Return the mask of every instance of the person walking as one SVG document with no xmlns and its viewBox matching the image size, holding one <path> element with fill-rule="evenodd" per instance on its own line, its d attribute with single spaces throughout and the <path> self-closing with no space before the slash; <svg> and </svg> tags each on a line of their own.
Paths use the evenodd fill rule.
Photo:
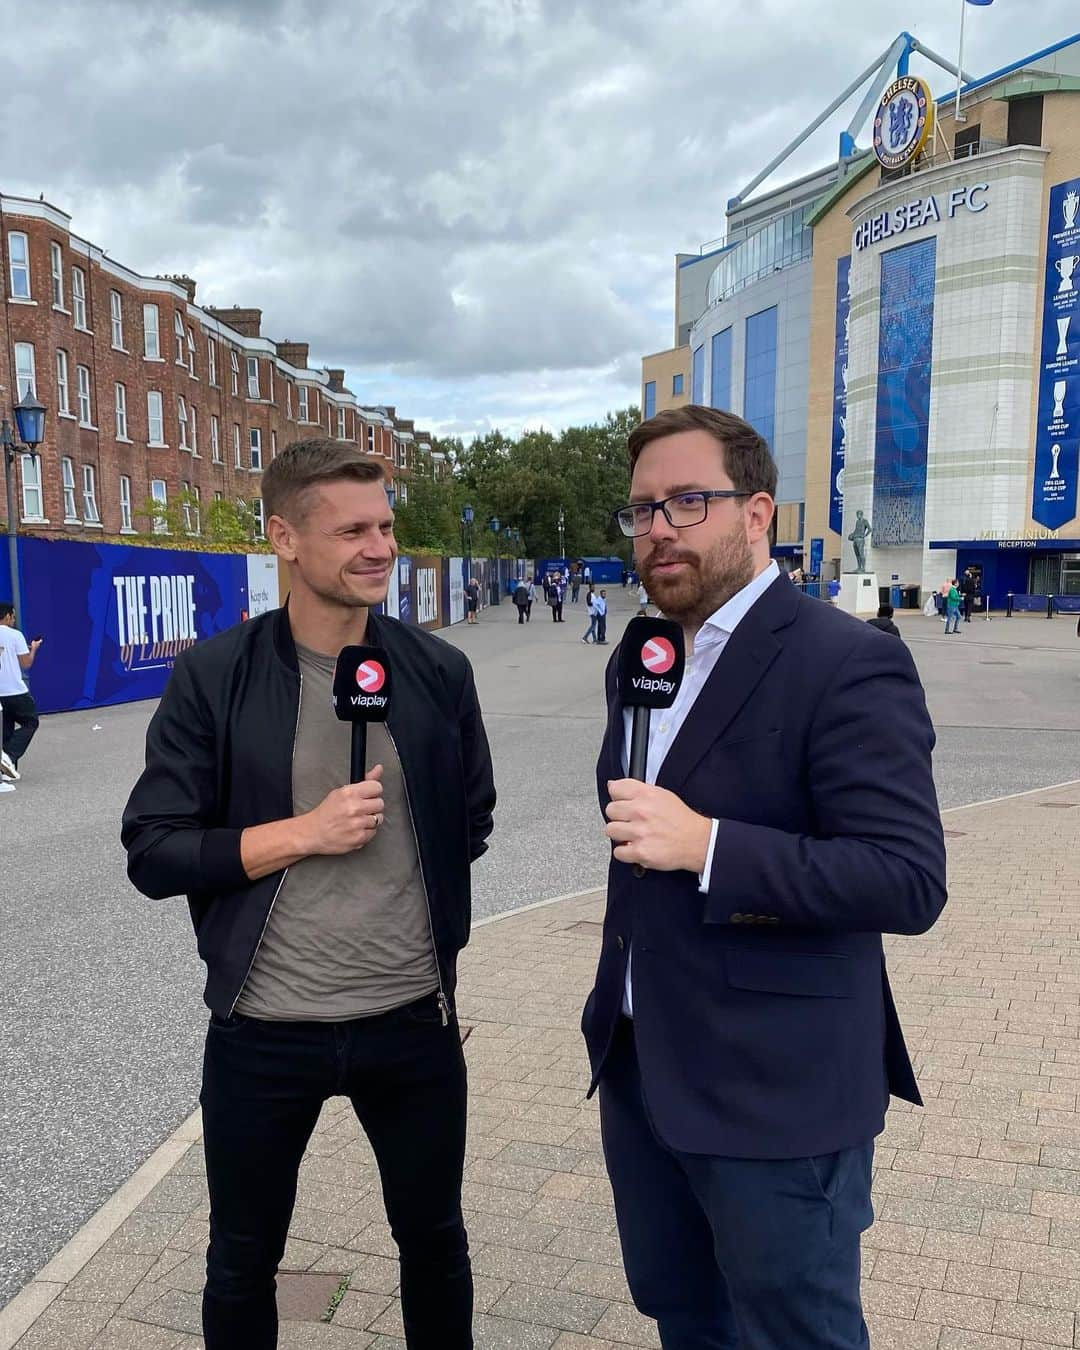
<svg viewBox="0 0 1080 1350">
<path fill-rule="evenodd" d="M 900 630 L 894 621 L 894 607 L 889 604 L 883 604 L 879 606 L 877 617 L 867 621 L 868 625 L 891 635 L 898 637 L 902 636 Z"/>
<path fill-rule="evenodd" d="M 952 579 L 945 597 L 946 613 L 945 634 L 954 633 L 959 635 L 960 629 L 962 598 L 956 579 Z"/>
<path fill-rule="evenodd" d="M 602 589 L 594 600 L 594 611 L 596 618 L 596 629 L 595 640 L 597 645 L 607 645 L 606 631 L 607 621 L 607 596 L 606 589 Z"/>
<path fill-rule="evenodd" d="M 527 593 L 526 616 L 526 623 L 531 622 L 531 612 L 535 597 L 535 587 L 534 580 L 530 579 L 527 584 L 526 589 Z"/>
<path fill-rule="evenodd" d="M 918 1105 L 920 1098 L 887 980 L 881 935 L 927 932 L 946 904 L 944 839 L 931 766 L 934 735 L 919 678 L 906 643 L 883 641 L 854 617 L 804 596 L 783 577 L 768 551 L 778 473 L 756 429 L 728 412 L 691 406 L 656 414 L 629 435 L 633 502 L 617 512 L 655 604 L 683 628 L 689 657 L 673 706 L 650 720 L 645 782 L 626 777 L 634 713 L 620 704 L 617 660 L 607 670 L 608 721 L 596 773 L 612 856 L 598 969 L 582 1021 L 629 1289 L 640 1312 L 658 1322 L 659 1344 L 679 1350 L 866 1350 L 869 1341 L 860 1303 L 860 1235 L 870 1224 L 872 1155 L 891 1093 Z"/>
<path fill-rule="evenodd" d="M 521 625 L 526 622 L 526 612 L 529 604 L 527 587 L 523 581 L 519 581 L 513 597 L 513 602 L 518 611 L 518 624 Z"/>
<path fill-rule="evenodd" d="M 28 688 L 24 675 L 32 667 L 43 640 L 39 636 L 28 643 L 24 635 L 15 625 L 15 614 L 13 604 L 0 604 L 0 707 L 2 711 L 2 751 L 0 755 L 0 780 L 18 781 L 21 776 L 18 765 L 40 725 L 36 703 Z"/>
<path fill-rule="evenodd" d="M 585 633 L 581 640 L 586 644 L 591 640 L 595 642 L 597 637 L 597 626 L 598 618 L 595 607 L 596 597 L 590 586 L 586 598 L 587 612 L 590 619 Z"/>
<path fill-rule="evenodd" d="M 557 572 L 551 579 L 549 595 L 549 602 L 552 612 L 553 622 L 563 622 L 563 606 L 565 594 L 565 588 Z"/>
<path fill-rule="evenodd" d="M 639 584 L 637 596 L 638 604 L 638 617 L 648 617 L 649 598 L 645 583 Z"/>
<path fill-rule="evenodd" d="M 480 597 L 480 587 L 477 577 L 471 577 L 465 589 L 467 612 L 467 623 L 474 626 L 478 621 L 478 613 Z"/>
<path fill-rule="evenodd" d="M 542 579 L 545 605 L 550 603 L 550 591 L 552 574 L 545 572 Z"/>
<path fill-rule="evenodd" d="M 571 599 L 572 603 L 578 603 L 581 583 L 581 574 L 580 569 L 575 569 L 571 575 Z"/>
<path fill-rule="evenodd" d="M 947 601 L 951 583 L 947 578 L 941 585 L 938 590 L 938 607 L 939 615 L 943 622 L 947 622 Z"/>
<path fill-rule="evenodd" d="M 122 834 L 131 882 L 152 899 L 187 893 L 207 976 L 204 998 L 210 1009 L 201 1098 L 211 1223 L 202 1319 L 206 1350 L 270 1350 L 278 1344 L 274 1276 L 284 1251 L 304 1149 L 328 1097 L 347 1096 L 376 1156 L 386 1212 L 398 1251 L 405 1344 L 412 1350 L 472 1347 L 472 1280 L 461 1198 L 466 1122 L 466 1074 L 454 1004 L 457 956 L 470 930 L 470 866 L 486 849 L 495 801 L 491 761 L 471 669 L 464 655 L 423 630 L 377 614 L 397 552 L 381 467 L 352 446 L 323 438 L 292 444 L 268 464 L 261 481 L 270 543 L 289 576 L 288 604 L 181 652 L 147 734 L 146 765 L 124 810 Z M 362 643 L 386 656 L 394 682 L 388 721 L 368 726 L 369 769 L 360 783 L 349 783 L 350 729 L 331 708 L 335 663 L 341 648 Z"/>
</svg>

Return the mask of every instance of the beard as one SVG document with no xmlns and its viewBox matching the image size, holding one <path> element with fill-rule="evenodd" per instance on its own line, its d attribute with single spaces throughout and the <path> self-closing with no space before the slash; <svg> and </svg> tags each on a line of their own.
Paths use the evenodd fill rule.
<svg viewBox="0 0 1080 1350">
<path fill-rule="evenodd" d="M 752 580 L 754 575 L 753 556 L 741 521 L 728 533 L 720 537 L 707 552 L 697 553 L 675 544 L 661 544 L 639 563 L 640 572 L 651 600 L 659 607 L 664 615 L 685 625 L 699 625 Z M 687 565 L 679 574 L 668 575 L 655 570 L 659 564 L 678 561 Z"/>
</svg>

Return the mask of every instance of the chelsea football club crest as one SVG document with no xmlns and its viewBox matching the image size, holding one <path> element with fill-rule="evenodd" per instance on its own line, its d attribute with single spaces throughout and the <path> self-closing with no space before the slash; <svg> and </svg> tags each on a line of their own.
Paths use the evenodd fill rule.
<svg viewBox="0 0 1080 1350">
<path fill-rule="evenodd" d="M 896 80 L 885 92 L 875 116 L 873 142 L 876 156 L 885 169 L 894 170 L 907 166 L 922 152 L 933 131 L 934 102 L 928 83 L 919 77 L 905 76 Z"/>
</svg>

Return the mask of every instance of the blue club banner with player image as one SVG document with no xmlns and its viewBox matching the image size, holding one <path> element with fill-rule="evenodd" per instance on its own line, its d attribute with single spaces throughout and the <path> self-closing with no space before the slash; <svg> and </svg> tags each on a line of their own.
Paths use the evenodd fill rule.
<svg viewBox="0 0 1080 1350">
<path fill-rule="evenodd" d="M 40 635 L 45 639 L 28 681 L 41 712 L 57 712 L 160 697 L 179 652 L 239 622 L 249 612 L 247 556 L 175 551 L 158 548 L 21 537 L 19 547 L 24 613 L 16 619 L 28 639 Z"/>
<path fill-rule="evenodd" d="M 846 458 L 847 438 L 847 389 L 849 354 L 849 335 L 851 304 L 850 283 L 851 255 L 838 258 L 837 271 L 833 405 L 829 511 L 829 529 L 841 533 L 843 513 L 843 475 Z"/>
<path fill-rule="evenodd" d="M 1077 515 L 1077 483 L 1080 476 L 1080 178 L 1057 184 L 1050 189 L 1039 396 L 1035 447 L 1032 520 L 1050 529 L 1060 529 Z"/>
<path fill-rule="evenodd" d="M 874 544 L 881 546 L 917 545 L 923 542 L 928 454 L 936 263 L 936 239 L 932 238 L 885 252 L 881 258 L 881 297 L 873 501 Z"/>
</svg>

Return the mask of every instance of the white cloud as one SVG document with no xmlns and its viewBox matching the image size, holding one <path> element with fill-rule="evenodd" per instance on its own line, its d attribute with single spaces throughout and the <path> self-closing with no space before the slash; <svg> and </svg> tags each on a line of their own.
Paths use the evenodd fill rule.
<svg viewBox="0 0 1080 1350">
<path fill-rule="evenodd" d="M 900 18 L 869 20 L 862 0 L 674 0 L 662 9 L 643 0 L 585 6 L 570 0 L 171 0 L 148 6 L 140 0 L 60 1 L 34 13 L 33 34 L 10 72 L 2 189 L 47 198 L 74 215 L 73 227 L 139 271 L 189 271 L 206 303 L 261 305 L 268 335 L 310 341 L 314 360 L 347 367 L 351 388 L 441 429 L 458 432 L 588 420 L 637 399 L 640 356 L 670 343 L 673 256 L 723 234 L 725 203 L 893 37 Z M 1066 36 L 1075 25 L 1075 0 L 1005 0 L 969 14 L 967 66 L 979 73 Z M 944 54 L 955 53 L 959 6 L 912 0 L 902 17 L 914 34 Z M 854 104 L 791 163 L 789 175 L 816 167 L 831 157 Z M 17 0 L 0 0 L 4 32 L 20 31 Z"/>
</svg>

